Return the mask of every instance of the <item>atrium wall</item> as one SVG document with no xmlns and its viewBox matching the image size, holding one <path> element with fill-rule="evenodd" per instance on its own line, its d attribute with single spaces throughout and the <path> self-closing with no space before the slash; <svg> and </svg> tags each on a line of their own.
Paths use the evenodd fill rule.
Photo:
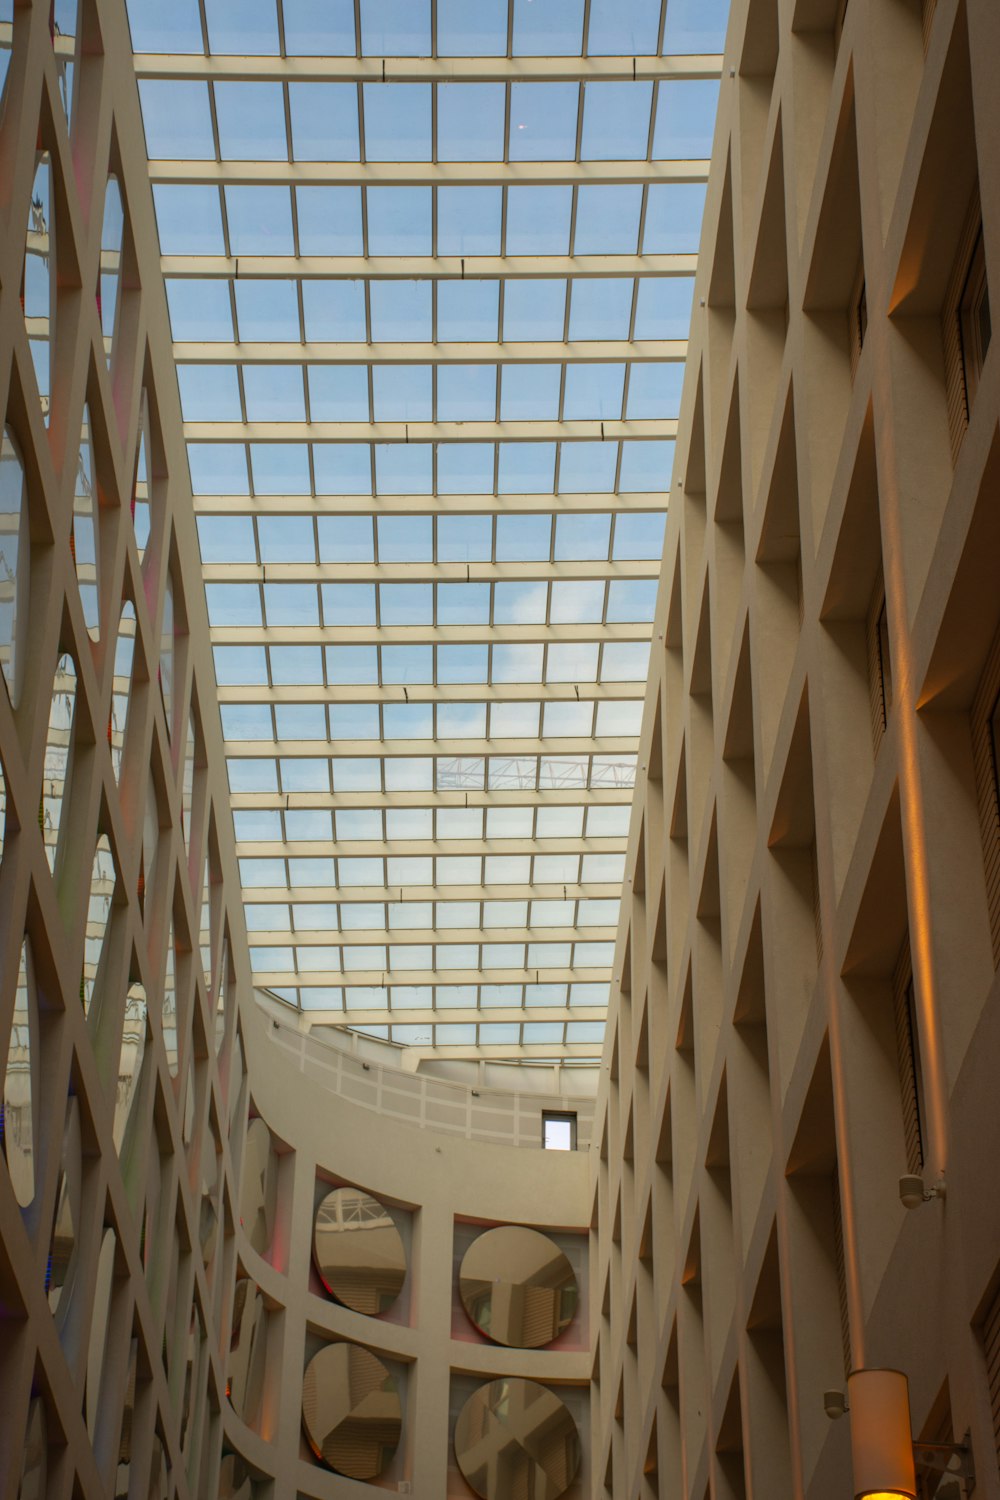
<svg viewBox="0 0 1000 1500">
<path fill-rule="evenodd" d="M 984 277 L 995 308 L 1000 284 L 1000 102 L 995 79 L 1000 13 L 988 0 L 750 0 L 733 8 L 703 239 L 629 854 L 630 891 L 615 953 L 618 992 L 595 1128 L 593 1299 L 597 1492 L 627 1498 L 853 1495 L 848 1420 L 829 1421 L 823 1400 L 854 1368 L 895 1367 L 908 1375 L 913 1438 L 945 1444 L 971 1438 L 978 1495 L 998 1495 L 996 1379 L 1000 1218 L 988 1177 L 1000 1143 L 997 755 L 1000 369 L 981 316 Z M 907 1172 L 948 1191 L 907 1212 L 897 1186 Z M 922 1496 L 936 1491 L 918 1466 Z"/>
<path fill-rule="evenodd" d="M 325 1345 L 359 1346 L 383 1358 L 401 1402 L 402 1440 L 376 1485 L 403 1494 L 470 1496 L 453 1456 L 452 1431 L 463 1404 L 490 1380 L 514 1374 L 545 1383 L 569 1408 L 580 1461 L 566 1495 L 579 1500 L 589 1491 L 588 1152 L 542 1152 L 542 1107 L 575 1108 L 572 1098 L 515 1095 L 385 1068 L 362 1053 L 347 1057 L 286 1027 L 282 1047 L 252 988 L 208 625 L 149 179 L 124 8 L 112 0 L 85 0 L 77 37 L 64 22 L 51 32 L 48 5 L 22 5 L 0 31 L 9 55 L 0 128 L 0 392 L 5 424 L 0 486 L 3 848 L 0 870 L 0 936 L 3 1111 L 0 1117 L 1 1494 L 13 1496 L 176 1500 L 223 1495 L 270 1500 L 364 1494 L 366 1488 L 320 1464 L 303 1433 L 303 1370 Z M 581 1300 L 547 1348 L 506 1348 L 476 1330 L 458 1296 L 461 1255 L 491 1225 L 510 1222 L 546 1230 L 571 1266 Z M 378 1195 L 404 1246 L 406 1278 L 394 1306 L 364 1315 L 333 1300 L 313 1263 L 314 1222 L 325 1194 L 343 1183 Z M 580 1147 L 587 1147 L 592 1099 L 580 1100 Z"/>
</svg>

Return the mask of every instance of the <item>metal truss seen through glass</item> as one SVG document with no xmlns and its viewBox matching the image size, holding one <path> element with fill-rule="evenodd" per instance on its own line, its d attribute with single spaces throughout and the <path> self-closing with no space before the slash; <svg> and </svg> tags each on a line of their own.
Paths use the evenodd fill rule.
<svg viewBox="0 0 1000 1500">
<path fill-rule="evenodd" d="M 317 1027 L 348 1027 L 433 1056 L 592 1065 L 600 1055 L 607 1004 L 654 608 L 728 5 L 725 0 L 294 0 L 129 0 L 129 12 L 198 524 L 254 980 Z"/>
</svg>

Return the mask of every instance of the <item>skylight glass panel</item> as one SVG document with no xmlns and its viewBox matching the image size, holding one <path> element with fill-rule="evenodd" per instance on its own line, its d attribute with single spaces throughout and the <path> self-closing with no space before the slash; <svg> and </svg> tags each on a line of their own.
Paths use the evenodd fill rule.
<svg viewBox="0 0 1000 1500">
<path fill-rule="evenodd" d="M 577 278 L 573 280 L 570 301 L 569 338 L 574 341 L 611 340 L 623 340 L 629 338 L 634 286 L 633 278 Z M 647 281 L 642 286 L 653 284 Z"/>
<path fill-rule="evenodd" d="M 439 645 L 436 654 L 436 675 L 438 684 L 456 684 L 485 683 L 487 679 L 489 652 L 489 647 L 484 644 Z"/>
<path fill-rule="evenodd" d="M 556 420 L 558 413 L 562 368 L 559 364 L 512 364 L 503 367 L 501 386 L 500 415 L 501 421 Z"/>
<path fill-rule="evenodd" d="M 438 368 L 437 383 L 437 420 L 450 422 L 491 421 L 495 419 L 497 398 L 497 365 L 443 365 Z"/>
<path fill-rule="evenodd" d="M 584 0 L 543 0 L 513 0 L 514 7 L 512 52 L 514 56 L 578 56 L 582 47 Z"/>
<path fill-rule="evenodd" d="M 582 836 L 584 812 L 584 807 L 558 806 L 538 807 L 536 818 L 536 835 L 540 838 L 577 838 Z"/>
<path fill-rule="evenodd" d="M 467 515 L 442 515 L 437 518 L 436 529 L 437 558 L 439 562 L 450 562 L 487 561 L 491 558 L 493 529 L 492 518 L 486 515 Z"/>
<path fill-rule="evenodd" d="M 503 56 L 507 49 L 508 0 L 479 0 L 471 7 L 467 0 L 438 0 L 436 11 L 437 21 L 437 53 L 441 56 L 469 57 L 474 56 Z"/>
<path fill-rule="evenodd" d="M 595 733 L 600 738 L 638 737 L 640 733 L 643 713 L 643 701 L 639 699 L 631 700 L 616 699 L 603 701 L 598 704 Z M 647 617 L 652 620 L 653 608 L 651 604 Z M 652 603 L 655 605 L 655 589 Z M 609 620 L 611 616 L 609 608 Z"/>
<path fill-rule="evenodd" d="M 584 86 L 584 108 L 580 152 L 581 160 L 645 160 L 648 152 L 653 82 L 631 81 L 591 81 Z"/>
<path fill-rule="evenodd" d="M 326 739 L 328 731 L 325 706 L 321 704 L 294 704 L 278 703 L 273 707 L 278 738 L 284 740 L 319 740 Z"/>
<path fill-rule="evenodd" d="M 273 738 L 270 706 L 263 704 L 224 704 L 220 707 L 224 738 L 234 740 L 269 740 Z M 250 813 L 243 817 L 257 819 L 257 831 L 238 831 L 238 837 L 259 839 L 268 838 L 280 839 L 280 815 L 276 813 Z M 267 825 L 273 830 L 269 832 L 262 831 L 262 826 L 270 818 L 274 822 Z"/>
<path fill-rule="evenodd" d="M 213 186 L 186 184 L 155 183 L 152 188 L 161 253 L 165 255 L 224 255 L 226 251 L 218 187 Z"/>
<path fill-rule="evenodd" d="M 651 493 L 664 492 L 669 489 L 675 446 L 673 440 L 651 440 L 640 442 L 623 441 L 619 477 L 619 490 L 622 494 L 631 493 Z"/>
<path fill-rule="evenodd" d="M 546 682 L 595 682 L 597 678 L 599 648 L 596 642 L 554 642 L 548 647 L 546 666 Z M 568 775 L 570 770 L 563 767 L 561 774 Z"/>
<path fill-rule="evenodd" d="M 429 0 L 360 0 L 362 52 L 367 55 L 388 57 L 411 56 L 429 56 L 431 52 L 430 9 Z"/>
<path fill-rule="evenodd" d="M 434 610 L 433 585 L 426 583 L 401 583 L 395 584 L 381 583 L 379 587 L 380 624 L 384 627 L 396 626 L 428 625 L 433 623 Z"/>
<path fill-rule="evenodd" d="M 661 0 L 591 0 L 587 50 L 591 56 L 607 55 L 628 57 L 654 55 L 657 48 Z"/>
<path fill-rule="evenodd" d="M 433 536 L 431 516 L 400 516 L 380 516 L 377 522 L 379 562 L 383 563 L 431 561 L 433 554 Z"/>
<path fill-rule="evenodd" d="M 301 335 L 296 284 L 291 280 L 249 279 L 238 278 L 234 282 L 237 322 L 237 338 L 243 342 L 299 342 Z"/>
<path fill-rule="evenodd" d="M 373 521 L 369 515 L 325 515 L 318 518 L 319 555 L 322 562 L 374 562 Z"/>
<path fill-rule="evenodd" d="M 228 230 L 230 255 L 292 255 L 294 251 L 290 188 L 276 185 L 227 185 L 224 189 Z"/>
<path fill-rule="evenodd" d="M 168 278 L 165 282 L 167 293 L 172 335 L 175 341 L 212 342 L 227 342 L 233 339 L 234 333 L 228 282 L 219 279 Z"/>
<path fill-rule="evenodd" d="M 363 250 L 361 187 L 313 186 L 297 185 L 294 190 L 300 253 L 304 256 L 362 256 Z"/>
<path fill-rule="evenodd" d="M 506 254 L 516 256 L 564 255 L 569 254 L 572 213 L 572 187 L 560 185 L 512 185 L 507 191 Z"/>
<path fill-rule="evenodd" d="M 345 83 L 304 82 L 288 84 L 293 156 L 298 161 L 357 161 L 360 157 L 359 123 L 356 85 Z"/>
<path fill-rule="evenodd" d="M 261 646 L 216 646 L 212 647 L 216 678 L 219 686 L 236 686 L 256 684 L 267 679 L 267 663 L 265 649 Z"/>
<path fill-rule="evenodd" d="M 537 494 L 551 492 L 554 481 L 555 456 L 556 444 L 551 442 L 501 442 L 498 446 L 498 492 L 502 494 Z"/>
<path fill-rule="evenodd" d="M 577 255 L 634 255 L 637 250 L 644 188 L 639 184 L 583 184 L 578 190 L 573 252 Z"/>
<path fill-rule="evenodd" d="M 378 646 L 327 646 L 327 680 L 333 688 L 353 684 L 376 684 L 378 680 Z"/>
<path fill-rule="evenodd" d="M 378 256 L 427 255 L 432 254 L 432 189 L 428 187 L 370 187 L 366 190 L 369 254 Z"/>
<path fill-rule="evenodd" d="M 309 280 L 302 283 L 303 316 L 306 342 L 364 343 L 367 339 L 367 326 L 364 282 L 351 280 Z"/>
<path fill-rule="evenodd" d="M 284 814 L 286 837 L 291 842 L 329 842 L 332 836 L 332 814 L 316 808 L 305 810 L 287 809 Z M 296 927 L 302 930 L 311 926 L 322 927 L 336 926 L 335 910 L 328 906 L 296 909 Z"/>
<path fill-rule="evenodd" d="M 269 627 L 292 626 L 319 626 L 319 611 L 318 592 L 315 584 L 275 583 L 265 582 L 263 587 L 264 597 L 265 621 Z"/>
<path fill-rule="evenodd" d="M 566 369 L 563 415 L 566 420 L 617 420 L 621 418 L 624 386 L 625 364 L 620 363 L 570 363 Z"/>
<path fill-rule="evenodd" d="M 250 448 L 254 493 L 261 495 L 305 495 L 310 493 L 312 487 L 310 474 L 308 445 L 304 443 L 251 443 Z"/>
<path fill-rule="evenodd" d="M 317 495 L 369 495 L 372 489 L 371 448 L 369 443 L 341 443 L 316 444 L 312 446 L 315 491 Z"/>
<path fill-rule="evenodd" d="M 323 682 L 323 660 L 321 648 L 317 646 L 296 645 L 292 646 L 272 646 L 268 648 L 271 679 L 276 686 L 321 686 Z"/>
<path fill-rule="evenodd" d="M 501 161 L 504 153 L 505 107 L 505 88 L 504 84 L 474 83 L 448 83 L 437 85 L 437 161 Z"/>
<path fill-rule="evenodd" d="M 367 367 L 363 365 L 313 365 L 308 368 L 308 382 L 310 417 L 313 422 L 366 422 L 370 420 L 369 388 Z"/>
<path fill-rule="evenodd" d="M 659 561 L 662 556 L 666 516 L 664 512 L 623 511 L 616 515 L 612 556 L 615 561 L 630 560 Z"/>
<path fill-rule="evenodd" d="M 494 486 L 495 444 L 457 443 L 439 444 L 437 452 L 437 492 L 442 495 L 483 495 L 492 494 Z"/>
<path fill-rule="evenodd" d="M 490 619 L 490 589 L 488 584 L 482 583 L 437 584 L 437 623 L 443 625 L 488 624 Z"/>
<path fill-rule="evenodd" d="M 288 146 L 286 137 L 283 87 L 277 82 L 226 81 L 215 83 L 214 88 L 221 160 L 287 160 Z"/>
<path fill-rule="evenodd" d="M 498 514 L 496 521 L 496 557 L 498 562 L 549 561 L 552 538 L 552 517 L 548 515 L 520 515 Z"/>
<path fill-rule="evenodd" d="M 491 705 L 490 716 L 490 731 L 493 739 L 537 738 L 539 730 L 539 704 L 535 702 L 499 702 Z"/>
<path fill-rule="evenodd" d="M 249 494 L 249 478 L 244 444 L 228 443 L 188 443 L 187 452 L 193 495 L 234 495 Z"/>
<path fill-rule="evenodd" d="M 603 649 L 601 668 L 601 682 L 624 681 L 644 682 L 648 672 L 649 641 L 635 641 L 633 642 L 607 642 Z"/>
<path fill-rule="evenodd" d="M 426 495 L 432 493 L 432 470 L 433 460 L 432 445 L 428 443 L 395 443 L 375 444 L 376 489 L 379 495 Z"/>
<path fill-rule="evenodd" d="M 662 80 L 659 85 L 652 154 L 654 159 L 705 159 L 710 157 L 718 104 L 719 84 L 716 79 L 692 80 Z"/>
<path fill-rule="evenodd" d="M 575 157 L 579 87 L 576 83 L 513 82 L 510 87 L 509 160 L 513 161 L 570 161 Z"/>
<path fill-rule="evenodd" d="M 177 372 L 183 418 L 187 421 L 209 422 L 214 421 L 242 421 L 242 413 L 236 365 L 189 365 L 177 364 Z"/>
<path fill-rule="evenodd" d="M 642 622 L 651 621 L 654 613 L 658 582 L 654 579 L 633 580 L 613 580 L 609 585 L 607 612 L 607 622 Z"/>
<path fill-rule="evenodd" d="M 295 365 L 248 365 L 244 366 L 243 375 L 247 420 L 251 422 L 277 422 L 304 421 L 306 415 L 302 366 Z"/>
<path fill-rule="evenodd" d="M 570 703 L 549 703 L 544 706 L 543 725 L 543 734 L 545 738 L 587 738 L 593 733 L 594 705 L 589 701 Z M 536 874 L 536 879 L 541 877 Z M 536 859 L 536 871 L 538 863 Z"/>
<path fill-rule="evenodd" d="M 499 282 L 495 280 L 446 280 L 439 283 L 437 294 L 437 337 L 440 342 L 495 342 L 498 336 L 499 300 Z"/>
<path fill-rule="evenodd" d="M 207 84 L 195 79 L 139 79 L 139 89 L 147 151 L 149 159 L 190 160 L 214 160 L 216 156 Z"/>
<path fill-rule="evenodd" d="M 541 279 L 507 280 L 505 289 L 503 339 L 510 342 L 543 341 L 561 341 L 564 333 L 567 282 L 563 279 Z"/>
<path fill-rule="evenodd" d="M 372 370 L 374 418 L 376 422 L 400 421 L 407 422 L 428 422 L 432 416 L 432 371 L 430 365 L 375 365 Z"/>
<path fill-rule="evenodd" d="M 437 188 L 437 253 L 442 256 L 495 256 L 500 254 L 503 199 L 503 190 L 499 187 L 477 186 L 456 186 Z"/>
<path fill-rule="evenodd" d="M 724 52 L 730 0 L 668 0 L 662 50 L 666 54 L 710 54 Z"/>
<path fill-rule="evenodd" d="M 178 0 L 169 6 L 164 6 L 160 0 L 128 0 L 128 18 L 133 48 L 136 52 L 198 54 L 203 52 L 203 40 L 197 0 Z"/>
<path fill-rule="evenodd" d="M 282 841 L 281 816 L 279 812 L 259 809 L 251 810 L 234 810 L 234 825 L 237 838 L 242 841 Z M 268 908 L 256 907 L 257 912 L 263 911 Z M 225 722 L 225 706 L 223 706 L 223 717 Z"/>
<path fill-rule="evenodd" d="M 503 581 L 494 584 L 494 619 L 496 624 L 541 624 L 545 622 L 548 602 L 548 586 L 540 581 Z"/>
<path fill-rule="evenodd" d="M 438 705 L 436 711 L 436 727 L 438 739 L 484 739 L 486 734 L 486 704 L 443 703 Z"/>
<path fill-rule="evenodd" d="M 368 161 L 430 161 L 431 155 L 431 85 L 418 83 L 364 83 L 363 91 L 365 156 Z M 397 52 L 386 54 L 379 49 L 379 55 L 401 55 Z"/>
<path fill-rule="evenodd" d="M 321 56 L 351 56 L 355 54 L 356 46 L 353 0 L 283 0 L 282 6 L 286 54 L 290 56 L 302 55 Z"/>
<path fill-rule="evenodd" d="M 248 562 L 255 563 L 257 559 L 255 535 L 252 518 L 248 516 L 223 516 L 201 515 L 197 519 L 200 548 L 203 562 L 207 564 Z"/>
<path fill-rule="evenodd" d="M 610 513 L 576 513 L 557 516 L 554 551 L 555 561 L 579 561 L 604 560 L 608 557 L 611 521 Z"/>
<path fill-rule="evenodd" d="M 630 370 L 627 414 L 628 420 L 647 419 L 675 419 L 679 416 L 684 367 L 681 362 L 664 362 L 635 363 Z"/>
<path fill-rule="evenodd" d="M 206 589 L 210 626 L 260 626 L 263 622 L 259 587 L 255 584 L 222 584 L 208 583 Z"/>
<path fill-rule="evenodd" d="M 370 285 L 372 338 L 376 342 L 429 342 L 432 338 L 432 286 L 430 282 L 386 280 L 376 280 Z"/>
<path fill-rule="evenodd" d="M 272 759 L 238 759 L 230 756 L 227 761 L 229 783 L 231 792 L 250 793 L 278 791 L 276 762 Z"/>
<path fill-rule="evenodd" d="M 618 444 L 614 442 L 597 441 L 561 443 L 557 484 L 559 494 L 610 493 L 614 490 L 618 457 Z"/>
<path fill-rule="evenodd" d="M 354 740 L 376 740 L 380 738 L 380 725 L 378 704 L 352 704 L 343 702 L 330 704 L 330 731 L 332 739 Z M 344 818 L 354 818 L 363 814 L 354 811 L 350 813 L 339 812 L 337 818 L 338 838 L 381 838 L 381 823 L 377 824 L 373 833 L 346 832 L 349 825 L 344 822 Z M 377 819 L 380 815 L 366 812 L 363 817 Z"/>
<path fill-rule="evenodd" d="M 257 525 L 261 561 L 265 563 L 314 563 L 316 552 L 312 519 L 307 516 L 262 515 L 258 518 Z"/>
<path fill-rule="evenodd" d="M 540 683 L 542 679 L 543 653 L 544 649 L 541 643 L 522 644 L 505 643 L 494 645 L 491 649 L 491 675 L 493 683 Z"/>
<path fill-rule="evenodd" d="M 324 623 L 328 626 L 374 626 L 377 620 L 376 609 L 376 585 L 368 583 L 323 583 L 322 588 L 322 599 Z"/>
<path fill-rule="evenodd" d="M 275 0 L 204 0 L 210 49 L 213 53 L 244 55 L 278 54 L 279 43 Z"/>
<path fill-rule="evenodd" d="M 642 248 L 644 254 L 696 253 L 699 245 L 706 190 L 704 183 L 677 183 L 673 184 L 651 184 L 647 191 L 647 205 Z"/>
<path fill-rule="evenodd" d="M 605 589 L 604 582 L 595 580 L 557 580 L 552 583 L 550 613 L 552 623 L 579 623 L 600 622 L 603 616 Z"/>
<path fill-rule="evenodd" d="M 640 280 L 636 303 L 635 338 L 642 340 L 686 340 L 689 332 L 694 285 L 693 277 L 653 278 Z"/>
</svg>

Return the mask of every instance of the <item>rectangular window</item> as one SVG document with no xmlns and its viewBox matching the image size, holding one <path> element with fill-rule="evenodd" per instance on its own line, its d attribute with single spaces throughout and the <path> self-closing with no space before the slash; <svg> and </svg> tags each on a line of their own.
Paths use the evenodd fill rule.
<svg viewBox="0 0 1000 1500">
<path fill-rule="evenodd" d="M 577 1145 L 577 1116 L 575 1112 L 542 1111 L 542 1142 L 545 1150 L 574 1151 Z"/>
</svg>

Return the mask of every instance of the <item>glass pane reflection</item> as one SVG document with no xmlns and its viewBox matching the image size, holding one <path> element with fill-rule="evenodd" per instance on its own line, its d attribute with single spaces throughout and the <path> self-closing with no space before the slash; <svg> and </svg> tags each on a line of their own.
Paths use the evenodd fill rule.
<svg viewBox="0 0 1000 1500">
<path fill-rule="evenodd" d="M 550 1390 L 528 1379 L 498 1379 L 477 1390 L 465 1404 L 456 1424 L 454 1442 L 456 1459 L 461 1472 L 475 1493 L 485 1500 L 505 1500 L 514 1495 L 531 1496 L 531 1500 L 556 1500 L 571 1485 L 580 1464 L 581 1446 L 574 1419 L 562 1401 Z"/>
<path fill-rule="evenodd" d="M 377 1315 L 392 1306 L 401 1291 L 406 1275 L 406 1257 L 401 1237 L 390 1214 L 376 1198 L 357 1188 L 342 1187 L 328 1193 L 317 1208 L 314 1229 L 314 1256 L 324 1287 L 339 1301 L 356 1312 Z"/>
<path fill-rule="evenodd" d="M 311 1360 L 303 1378 L 303 1420 L 306 1436 L 315 1454 L 337 1472 L 353 1479 L 370 1480 L 382 1474 L 393 1458 L 399 1442 L 402 1423 L 401 1405 L 394 1379 L 384 1365 L 368 1350 L 343 1342 L 325 1347 Z"/>
<path fill-rule="evenodd" d="M 577 1282 L 568 1258 L 547 1235 L 521 1226 L 505 1226 L 488 1231 L 476 1239 L 464 1256 L 460 1272 L 460 1293 L 465 1310 L 477 1328 L 496 1342 L 512 1347 L 535 1348 L 549 1343 L 567 1329 L 575 1313 L 578 1299 Z"/>
</svg>

